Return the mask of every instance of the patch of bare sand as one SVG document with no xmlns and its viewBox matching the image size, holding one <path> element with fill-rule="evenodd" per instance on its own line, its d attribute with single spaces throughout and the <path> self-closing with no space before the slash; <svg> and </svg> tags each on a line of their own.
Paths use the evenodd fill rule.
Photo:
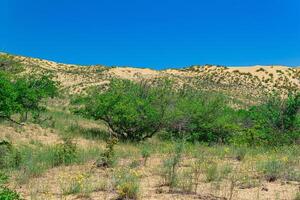
<svg viewBox="0 0 300 200">
<path fill-rule="evenodd" d="M 145 68 L 141 68 L 123 67 L 116 67 L 118 68 L 113 68 L 109 70 L 109 73 L 119 78 L 126 79 L 130 79 L 145 78 L 152 78 L 157 77 L 161 74 L 160 71 Z"/>
</svg>

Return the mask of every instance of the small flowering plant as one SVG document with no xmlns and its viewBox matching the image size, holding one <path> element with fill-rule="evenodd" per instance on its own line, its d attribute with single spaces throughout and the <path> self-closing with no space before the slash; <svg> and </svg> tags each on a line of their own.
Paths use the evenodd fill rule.
<svg viewBox="0 0 300 200">
<path fill-rule="evenodd" d="M 71 174 L 62 175 L 60 178 L 60 182 L 62 193 L 65 195 L 74 194 L 79 193 L 83 191 L 85 187 L 87 179 L 88 179 L 88 175 L 83 173 L 76 173 L 78 174 L 70 175 Z"/>
<path fill-rule="evenodd" d="M 140 188 L 140 177 L 139 173 L 135 170 L 133 169 L 129 169 L 125 168 L 125 169 L 116 170 L 114 173 L 115 188 L 119 199 L 137 199 L 139 194 Z"/>
</svg>

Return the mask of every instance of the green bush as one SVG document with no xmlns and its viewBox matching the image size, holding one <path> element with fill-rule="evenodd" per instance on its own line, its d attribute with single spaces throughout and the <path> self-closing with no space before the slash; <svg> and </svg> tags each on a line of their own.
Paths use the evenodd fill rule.
<svg viewBox="0 0 300 200">
<path fill-rule="evenodd" d="M 118 142 L 116 138 L 111 138 L 106 141 L 106 148 L 104 152 L 102 153 L 101 153 L 100 157 L 97 161 L 97 167 L 111 167 L 115 165 L 116 159 L 114 147 L 117 143 Z"/>
<path fill-rule="evenodd" d="M 234 156 L 237 161 L 241 161 L 244 160 L 245 157 L 247 153 L 247 149 L 242 147 L 238 147 L 234 149 Z"/>
<path fill-rule="evenodd" d="M 20 154 L 16 148 L 15 148 L 9 141 L 3 140 L 1 141 L 0 142 L 0 156 L 1 154 L 0 161 L 0 169 L 3 169 L 11 167 L 17 167 L 20 165 L 21 159 Z"/>
<path fill-rule="evenodd" d="M 178 171 L 179 165 L 182 160 L 182 155 L 184 148 L 184 143 L 182 142 L 178 143 L 176 143 L 174 148 L 170 154 L 170 156 L 168 159 L 164 160 L 161 172 L 161 175 L 163 179 L 163 184 L 170 187 L 168 188 L 171 190 L 172 190 L 177 187 L 179 182 L 178 177 Z"/>
<path fill-rule="evenodd" d="M 142 157 L 144 161 L 144 166 L 146 166 L 147 161 L 151 154 L 150 148 L 149 145 L 145 144 L 142 146 L 141 153 Z"/>
<path fill-rule="evenodd" d="M 103 93 L 98 92 L 94 90 L 87 98 L 79 98 L 73 102 L 80 103 L 83 107 L 75 112 L 82 114 L 86 117 L 104 121 L 108 126 L 113 134 L 118 138 L 123 140 L 138 141 L 144 140 L 151 137 L 161 129 L 163 128 L 166 110 L 168 105 L 168 90 L 171 88 L 166 84 L 151 87 L 150 83 L 144 82 L 136 83 L 126 80 L 112 80 L 108 90 Z"/>
<path fill-rule="evenodd" d="M 17 102 L 16 100 L 18 95 L 17 91 L 15 89 L 14 85 L 7 74 L 0 71 L 0 118 L 6 118 L 4 119 L 10 118 L 11 115 L 19 111 L 20 110 L 20 106 Z"/>
<path fill-rule="evenodd" d="M 235 111 L 228 106 L 226 100 L 222 95 L 192 90 L 182 90 L 174 97 L 174 106 L 168 111 L 168 121 L 167 132 L 169 138 L 183 138 L 189 141 L 195 142 L 222 143 L 226 143 L 235 130 L 236 126 L 234 116 L 235 118 Z"/>
<path fill-rule="evenodd" d="M 107 91 L 101 93 L 94 90 L 91 94 L 83 98 L 77 98 L 74 102 L 80 104 L 79 109 L 75 111 L 87 117 L 106 122 L 112 133 L 118 138 L 123 140 L 140 141 L 153 136 L 156 132 L 161 131 L 160 137 L 167 139 L 182 139 L 193 142 L 220 143 L 234 143 L 240 145 L 270 145 L 289 144 L 297 141 L 300 136 L 300 94 L 289 95 L 286 99 L 275 94 L 265 102 L 259 105 L 253 106 L 248 109 L 234 109 L 230 107 L 230 103 L 227 97 L 219 93 L 215 92 L 200 91 L 189 87 L 185 87 L 179 89 L 165 82 L 154 86 L 144 82 L 136 83 L 129 81 L 113 79 Z"/>
<path fill-rule="evenodd" d="M 206 179 L 207 182 L 211 182 L 216 181 L 220 179 L 220 173 L 218 167 L 219 166 L 215 163 L 211 163 L 213 164 L 208 165 L 205 171 Z"/>
<path fill-rule="evenodd" d="M 114 173 L 114 187 L 116 190 L 118 196 L 117 199 L 131 199 L 133 200 L 138 199 L 139 194 L 140 190 L 140 179 L 136 171 L 135 171 L 131 169 L 124 168 L 120 170 L 116 170 Z"/>
<path fill-rule="evenodd" d="M 8 160 L 10 153 L 11 155 L 12 148 L 11 143 L 7 141 L 4 140 L 0 142 L 0 156 L 1 154 L 0 161 L 0 169 L 6 168 L 8 165 Z"/>
<path fill-rule="evenodd" d="M 20 111 L 23 116 L 23 120 L 26 121 L 27 119 L 28 112 L 30 112 L 36 117 L 38 116 L 39 112 L 44 110 L 45 108 L 40 105 L 43 98 L 53 97 L 58 95 L 58 87 L 57 82 L 53 81 L 52 79 L 53 77 L 49 74 L 44 74 L 42 75 L 29 75 L 25 77 L 18 78 L 15 82 L 14 85 L 15 85 L 15 89 L 18 95 L 16 100 L 19 105 L 20 105 L 21 109 L 21 111 Z"/>
<path fill-rule="evenodd" d="M 8 180 L 8 176 L 4 173 L 0 171 L 0 200 L 20 200 L 22 199 L 20 195 L 15 191 L 10 189 L 4 185 Z"/>
<path fill-rule="evenodd" d="M 57 82 L 53 81 L 52 76 L 48 74 L 40 75 L 29 75 L 21 77 L 14 77 L 4 72 L 0 71 L 0 118 L 5 119 L 16 122 L 17 121 L 12 120 L 11 116 L 18 113 L 23 115 L 23 119 L 27 121 L 27 115 L 29 111 L 36 117 L 39 115 L 37 114 L 45 108 L 41 106 L 41 101 L 46 98 L 51 97 L 58 95 L 58 87 Z"/>
<path fill-rule="evenodd" d="M 64 137 L 63 139 L 63 143 L 61 144 L 56 145 L 56 146 L 54 149 L 54 166 L 57 166 L 63 164 L 67 165 L 73 163 L 77 158 L 77 148 L 76 143 L 73 142 L 71 137 Z"/>
<path fill-rule="evenodd" d="M 264 174 L 266 180 L 270 182 L 276 181 L 276 180 L 282 176 L 285 167 L 284 165 L 280 160 L 272 159 L 261 163 L 260 163 L 259 167 L 260 171 Z"/>
<path fill-rule="evenodd" d="M 245 111 L 241 111 L 242 127 L 240 134 L 236 135 L 236 139 L 239 141 L 237 142 L 242 144 L 259 145 L 268 145 L 272 146 L 276 145 L 289 144 L 296 142 L 300 137 L 300 94 L 290 94 L 287 98 L 283 98 L 279 96 L 275 95 L 270 97 L 267 101 L 259 105 L 251 107 L 250 109 Z"/>
</svg>

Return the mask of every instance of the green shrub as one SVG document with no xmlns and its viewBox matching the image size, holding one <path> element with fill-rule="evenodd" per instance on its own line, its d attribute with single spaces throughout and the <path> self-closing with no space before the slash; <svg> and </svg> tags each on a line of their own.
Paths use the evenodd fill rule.
<svg viewBox="0 0 300 200">
<path fill-rule="evenodd" d="M 140 160 L 134 159 L 136 160 L 134 160 L 129 164 L 129 168 L 131 168 L 131 169 L 139 167 L 141 164 Z"/>
<path fill-rule="evenodd" d="M 141 153 L 142 157 L 144 160 L 144 165 L 146 166 L 147 161 L 151 154 L 149 146 L 145 144 L 145 145 L 142 146 Z"/>
<path fill-rule="evenodd" d="M 73 142 L 71 137 L 67 137 L 69 136 L 63 138 L 63 143 L 61 144 L 56 145 L 56 146 L 54 149 L 54 166 L 57 166 L 63 164 L 67 165 L 73 163 L 77 158 L 77 148 L 76 143 Z"/>
<path fill-rule="evenodd" d="M 45 110 L 45 108 L 40 105 L 43 98 L 53 97 L 58 95 L 58 83 L 52 80 L 53 77 L 49 74 L 45 74 L 41 75 L 37 74 L 31 75 L 30 75 L 19 78 L 14 82 L 15 89 L 18 95 L 16 100 L 19 105 L 20 105 L 21 109 L 20 111 L 23 117 L 21 118 L 25 121 L 26 121 L 28 117 L 28 113 L 30 112 L 32 113 L 34 118 L 36 119 L 41 111 Z"/>
<path fill-rule="evenodd" d="M 140 190 L 140 180 L 138 175 L 137 172 L 131 169 L 129 169 L 123 168 L 125 169 L 117 170 L 115 171 L 114 176 L 114 187 L 116 190 L 118 196 L 117 199 L 138 199 L 139 194 Z"/>
<path fill-rule="evenodd" d="M 179 192 L 190 193 L 196 190 L 195 188 L 194 177 L 195 179 L 193 171 L 190 169 L 186 169 L 179 173 L 178 178 L 177 188 L 181 191 Z"/>
<path fill-rule="evenodd" d="M 108 90 L 104 93 L 100 93 L 95 90 L 87 98 L 79 98 L 74 101 L 74 103 L 78 103 L 83 105 L 83 107 L 75 112 L 82 114 L 87 117 L 97 120 L 104 120 L 114 135 L 118 138 L 123 140 L 140 141 L 151 137 L 163 127 L 164 123 L 166 109 L 168 104 L 167 91 L 171 87 L 167 87 L 167 84 L 155 87 L 151 87 L 149 83 L 142 82 L 136 83 L 126 80 L 112 80 Z"/>
<path fill-rule="evenodd" d="M 183 142 L 179 142 L 181 143 L 176 143 L 172 153 L 170 154 L 169 158 L 163 161 L 163 166 L 161 171 L 161 175 L 163 179 L 163 184 L 169 186 L 170 190 L 172 190 L 178 186 L 178 168 L 181 161 L 184 144 Z"/>
<path fill-rule="evenodd" d="M 119 141 L 115 138 L 110 138 L 110 139 L 106 141 L 106 148 L 104 152 L 102 153 L 101 153 L 100 157 L 97 161 L 97 167 L 111 167 L 115 165 L 116 160 L 114 147 L 117 143 Z"/>
<path fill-rule="evenodd" d="M 24 122 L 27 118 L 28 112 L 31 112 L 36 119 L 39 113 L 45 109 L 41 104 L 42 99 L 53 97 L 57 95 L 58 87 L 57 82 L 53 81 L 52 76 L 48 74 L 40 75 L 29 75 L 21 77 L 13 77 L 6 73 L 0 71 L 0 118 L 12 121 L 18 123 L 11 118 L 12 115 L 17 113 L 22 114 Z"/>
<path fill-rule="evenodd" d="M 242 161 L 245 157 L 247 153 L 247 149 L 242 147 L 238 147 L 234 149 L 235 159 L 239 161 Z"/>
<path fill-rule="evenodd" d="M 169 110 L 168 117 L 168 121 L 167 134 L 169 134 L 169 138 L 183 138 L 189 141 L 195 142 L 222 143 L 226 143 L 235 130 L 235 111 L 228 106 L 227 105 L 226 100 L 222 95 L 216 94 L 209 94 L 208 92 L 204 92 L 192 90 L 186 90 L 184 89 L 175 96 L 174 103 L 175 105 Z"/>
<path fill-rule="evenodd" d="M 16 100 L 18 95 L 17 91 L 16 91 L 14 86 L 8 75 L 0 71 L 0 118 L 9 119 L 11 115 L 19 111 L 20 111 L 20 106 L 17 102 Z"/>
<path fill-rule="evenodd" d="M 285 166 L 284 165 L 280 160 L 272 159 L 261 163 L 259 167 L 259 168 L 262 172 L 264 175 L 266 180 L 270 182 L 276 181 L 276 180 L 282 176 L 283 172 Z"/>
<path fill-rule="evenodd" d="M 260 105 L 254 106 L 248 110 L 243 112 L 243 116 L 239 116 L 243 119 L 243 129 L 240 134 L 236 135 L 240 143 L 244 143 L 252 145 L 268 145 L 272 146 L 276 145 L 289 144 L 296 142 L 300 137 L 300 94 L 290 94 L 287 98 L 283 98 L 277 95 L 273 95 L 265 102 Z"/>
<path fill-rule="evenodd" d="M 21 160 L 19 151 L 8 141 L 4 140 L 0 141 L 0 156 L 1 154 L 0 161 L 0 169 L 2 169 L 12 167 L 18 167 L 20 164 Z"/>
<path fill-rule="evenodd" d="M 20 200 L 22 199 L 19 194 L 20 193 L 18 193 L 15 191 L 3 186 L 4 187 L 0 187 L 0 200 Z"/>
<path fill-rule="evenodd" d="M 10 155 L 12 150 L 12 146 L 10 142 L 4 140 L 0 142 L 0 153 L 1 157 L 0 158 L 0 169 L 6 168 L 8 165 L 7 161 L 9 156 Z"/>
<path fill-rule="evenodd" d="M 207 183 L 208 182 L 211 182 L 219 180 L 220 176 L 220 173 L 218 169 L 218 165 L 215 163 L 213 163 L 209 165 L 206 168 L 205 174 Z"/>
<path fill-rule="evenodd" d="M 20 200 L 22 199 L 20 195 L 20 194 L 15 191 L 10 189 L 4 185 L 8 180 L 8 176 L 4 173 L 0 171 L 0 200 Z"/>
<path fill-rule="evenodd" d="M 63 195 L 77 194 L 82 193 L 82 194 L 87 193 L 89 192 L 87 186 L 89 185 L 88 180 L 90 174 L 85 174 L 79 173 L 77 174 L 72 174 L 72 175 L 67 177 L 63 177 L 63 178 L 60 183 L 61 191 Z"/>
</svg>

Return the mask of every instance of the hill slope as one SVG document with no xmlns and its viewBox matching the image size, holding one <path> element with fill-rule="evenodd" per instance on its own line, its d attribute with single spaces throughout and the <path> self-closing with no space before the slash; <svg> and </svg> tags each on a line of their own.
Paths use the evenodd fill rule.
<svg viewBox="0 0 300 200">
<path fill-rule="evenodd" d="M 84 66 L 58 63 L 46 60 L 12 55 L 0 53 L 2 60 L 9 59 L 19 63 L 26 69 L 23 73 L 34 72 L 52 72 L 65 90 L 69 93 L 79 93 L 91 86 L 96 86 L 106 84 L 113 78 L 118 78 L 134 80 L 138 80 L 145 79 L 152 80 L 156 78 L 166 78 L 173 79 L 178 85 L 189 84 L 193 86 L 206 89 L 223 91 L 231 96 L 238 97 L 242 99 L 256 98 L 263 96 L 267 93 L 275 91 L 285 94 L 289 91 L 295 91 L 300 90 L 300 68 L 295 68 L 284 66 L 251 66 L 231 67 L 207 65 L 203 66 L 195 66 L 179 69 L 156 70 L 143 68 L 123 67 L 109 67 L 100 65 Z"/>
</svg>

